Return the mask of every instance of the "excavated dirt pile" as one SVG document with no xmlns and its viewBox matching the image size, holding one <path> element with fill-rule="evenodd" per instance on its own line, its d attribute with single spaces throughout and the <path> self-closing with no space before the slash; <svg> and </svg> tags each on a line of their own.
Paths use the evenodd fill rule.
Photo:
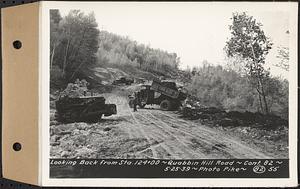
<svg viewBox="0 0 300 189">
<path fill-rule="evenodd" d="M 269 130 L 275 130 L 281 127 L 288 127 L 288 121 L 283 119 L 279 116 L 268 114 L 270 115 L 265 115 L 261 113 L 257 112 L 253 113 L 248 111 L 243 112 L 233 111 L 226 111 L 220 108 L 203 106 L 196 97 L 189 97 L 186 101 L 183 107 L 179 112 L 183 117 L 192 120 L 196 120 L 200 119 L 200 120 L 213 122 L 217 126 L 230 127 L 249 126 L 255 128 L 260 127 Z"/>
<path fill-rule="evenodd" d="M 275 154 L 281 157 L 287 157 L 288 151 L 288 121 L 278 116 L 274 115 L 266 115 L 256 112 L 257 113 L 249 112 L 227 111 L 213 107 L 206 107 L 201 105 L 198 100 L 192 99 L 194 100 L 189 100 L 187 104 L 178 112 L 180 116 L 185 119 L 193 120 L 207 126 L 215 128 L 234 137 L 242 138 L 241 140 L 253 147 L 265 149 L 266 152 Z"/>
<path fill-rule="evenodd" d="M 240 126 L 250 125 L 253 127 L 262 127 L 266 129 L 272 130 L 284 126 L 288 127 L 288 121 L 281 118 L 281 117 L 274 115 L 264 115 L 258 112 L 254 113 L 246 111 L 246 112 L 231 111 L 227 112 L 223 110 L 213 107 L 198 108 L 192 107 L 184 107 L 180 112 L 184 118 L 188 118 L 192 120 L 202 119 L 212 121 L 218 125 L 225 127 L 228 126 L 235 126 L 233 127 Z"/>
</svg>

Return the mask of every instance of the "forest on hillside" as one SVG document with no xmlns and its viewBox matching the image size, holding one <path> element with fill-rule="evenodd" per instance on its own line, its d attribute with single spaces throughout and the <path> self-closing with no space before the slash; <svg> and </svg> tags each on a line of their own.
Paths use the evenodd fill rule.
<svg viewBox="0 0 300 189">
<path fill-rule="evenodd" d="M 224 68 L 221 66 L 214 66 L 205 62 L 202 67 L 195 68 L 192 70 L 187 70 L 190 74 L 191 82 L 186 86 L 190 94 L 198 98 L 202 105 L 207 106 L 220 108 L 225 110 L 236 111 L 245 111 L 265 113 L 260 104 L 259 94 L 257 92 L 249 82 L 247 76 L 242 76 L 234 70 Z M 268 84 L 265 90 L 267 101 L 270 111 L 267 113 L 278 115 L 285 119 L 288 119 L 288 89 L 289 85 L 288 81 L 277 77 L 270 77 L 268 80 Z"/>
<path fill-rule="evenodd" d="M 138 68 L 138 69 L 154 73 L 158 75 L 167 75 L 177 71 L 180 61 L 176 54 L 177 53 L 169 53 L 163 50 L 150 48 L 150 47 L 143 44 L 139 44 L 135 41 L 131 40 L 127 37 L 124 37 L 104 31 L 99 31 L 95 18 L 94 13 L 86 15 L 82 12 L 78 10 L 72 10 L 65 17 L 61 17 L 59 10 L 51 10 L 51 34 L 50 38 L 51 42 L 50 53 L 50 67 L 53 77 L 53 81 L 57 81 L 60 85 L 64 84 L 60 82 L 72 82 L 77 78 L 87 78 L 85 74 L 85 70 L 93 66 L 116 66 L 125 68 L 129 66 Z"/>
<path fill-rule="evenodd" d="M 127 37 L 123 37 L 106 31 L 101 31 L 99 38 L 99 49 L 97 53 L 98 64 L 103 65 L 111 65 L 124 66 L 124 67 L 129 65 L 145 71 L 151 72 L 160 75 L 172 75 L 172 72 L 177 72 L 180 60 L 176 53 L 169 53 L 165 51 L 158 49 L 154 49 L 150 47 L 143 44 L 139 44 L 135 41 L 132 40 Z"/>
<path fill-rule="evenodd" d="M 262 31 L 261 26 L 254 18 L 244 13 L 233 13 L 233 23 L 229 28 L 233 36 L 227 42 L 224 49 L 230 61 L 224 63 L 224 65 L 214 66 L 208 63 L 203 63 L 199 62 L 199 66 L 190 69 L 182 70 L 179 69 L 180 59 L 175 52 L 169 52 L 159 49 L 155 49 L 126 37 L 111 33 L 109 31 L 99 30 L 94 13 L 85 14 L 84 12 L 77 10 L 72 10 L 65 16 L 61 16 L 59 10 L 50 10 L 50 73 L 51 87 L 60 89 L 65 87 L 69 82 L 74 82 L 77 78 L 82 79 L 89 79 L 87 70 L 96 67 L 116 67 L 124 71 L 133 70 L 152 73 L 158 77 L 163 76 L 168 79 L 172 79 L 181 80 L 191 95 L 199 99 L 202 104 L 208 106 L 212 106 L 228 110 L 259 112 L 266 114 L 275 114 L 287 119 L 288 115 L 288 88 L 289 84 L 287 80 L 277 77 L 272 76 L 268 70 L 264 66 L 266 57 L 273 44 Z M 282 59 L 280 67 L 284 69 L 288 69 L 288 48 L 281 48 L 277 55 Z M 232 62 L 236 63 L 232 67 Z"/>
</svg>

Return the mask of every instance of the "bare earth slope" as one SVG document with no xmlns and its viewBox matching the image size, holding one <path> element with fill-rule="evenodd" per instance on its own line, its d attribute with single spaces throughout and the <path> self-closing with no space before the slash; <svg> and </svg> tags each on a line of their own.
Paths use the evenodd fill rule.
<svg viewBox="0 0 300 189">
<path fill-rule="evenodd" d="M 176 112 L 166 111 L 161 111 L 156 107 L 152 107 L 144 109 L 138 109 L 138 112 L 134 112 L 129 107 L 127 99 L 127 91 L 125 87 L 111 93 L 103 94 L 107 103 L 113 103 L 117 105 L 118 114 L 109 117 L 105 117 L 100 123 L 79 123 L 61 124 L 53 121 L 50 127 L 51 143 L 51 157 L 56 158 L 152 158 L 175 159 L 202 159 L 206 158 L 210 159 L 217 158 L 271 158 L 261 149 L 251 147 L 238 138 L 230 136 L 220 130 L 202 125 L 194 121 L 181 119 Z"/>
</svg>

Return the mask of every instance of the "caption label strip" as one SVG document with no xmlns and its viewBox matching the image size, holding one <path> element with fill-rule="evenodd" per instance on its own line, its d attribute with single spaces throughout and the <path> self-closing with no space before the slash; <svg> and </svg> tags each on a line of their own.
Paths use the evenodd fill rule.
<svg viewBox="0 0 300 189">
<path fill-rule="evenodd" d="M 152 159 L 50 159 L 50 178 L 289 178 L 289 159 L 238 159 L 226 160 L 222 159 L 188 160 L 174 160 Z"/>
</svg>

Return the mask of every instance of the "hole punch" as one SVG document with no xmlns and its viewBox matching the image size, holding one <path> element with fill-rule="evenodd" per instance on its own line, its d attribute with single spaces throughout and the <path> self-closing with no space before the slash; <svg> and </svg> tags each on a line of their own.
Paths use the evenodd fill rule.
<svg viewBox="0 0 300 189">
<path fill-rule="evenodd" d="M 20 151 L 22 148 L 21 144 L 17 142 L 13 144 L 13 149 L 16 151 Z"/>
<path fill-rule="evenodd" d="M 17 40 L 13 42 L 13 46 L 15 49 L 19 49 L 23 46 L 22 45 L 21 41 Z"/>
</svg>

